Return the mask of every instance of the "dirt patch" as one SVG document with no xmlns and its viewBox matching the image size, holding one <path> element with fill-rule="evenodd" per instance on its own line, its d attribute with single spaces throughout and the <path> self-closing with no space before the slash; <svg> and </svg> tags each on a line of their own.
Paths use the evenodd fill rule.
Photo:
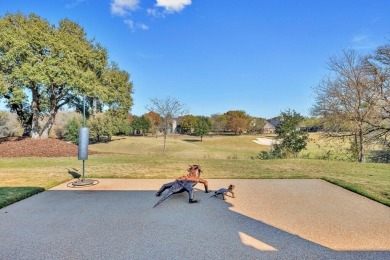
<svg viewBox="0 0 390 260">
<path fill-rule="evenodd" d="M 0 138 L 0 157 L 78 157 L 78 146 L 74 144 L 70 143 L 57 139 L 52 138 L 35 140 L 28 137 L 7 137 L 3 138 Z M 98 153 L 89 150 L 88 154 L 94 154 Z"/>
</svg>

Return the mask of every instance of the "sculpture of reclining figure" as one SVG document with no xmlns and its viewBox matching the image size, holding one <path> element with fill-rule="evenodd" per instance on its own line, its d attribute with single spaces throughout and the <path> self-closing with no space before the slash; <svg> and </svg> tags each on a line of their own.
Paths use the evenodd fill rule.
<svg viewBox="0 0 390 260">
<path fill-rule="evenodd" d="M 203 183 L 205 187 L 205 192 L 208 193 L 208 184 L 206 180 L 199 178 L 201 172 L 202 172 L 199 165 L 190 165 L 190 168 L 188 170 L 188 175 L 177 178 L 174 182 L 167 183 L 163 185 L 156 194 L 156 196 L 161 196 L 162 192 L 169 188 L 168 192 L 153 206 L 155 207 L 161 203 L 166 199 L 173 194 L 181 193 L 185 191 L 189 193 L 189 203 L 195 203 L 199 201 L 194 199 L 193 187 L 199 182 Z"/>
<path fill-rule="evenodd" d="M 181 193 L 185 191 L 188 192 L 189 196 L 189 203 L 195 203 L 199 201 L 200 200 L 194 200 L 194 197 L 193 188 L 197 183 L 198 182 L 190 181 L 186 181 L 176 180 L 176 181 L 169 183 L 165 184 L 161 187 L 160 191 L 156 193 L 156 196 L 160 196 L 162 191 L 163 192 L 165 189 L 169 189 L 167 193 L 153 206 L 153 208 L 160 204 L 161 203 L 166 199 L 173 194 L 176 194 Z"/>
</svg>

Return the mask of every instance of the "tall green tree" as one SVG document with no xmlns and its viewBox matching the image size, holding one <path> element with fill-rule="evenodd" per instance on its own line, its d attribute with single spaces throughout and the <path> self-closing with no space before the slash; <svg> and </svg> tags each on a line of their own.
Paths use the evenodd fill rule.
<svg viewBox="0 0 390 260">
<path fill-rule="evenodd" d="M 296 157 L 301 150 L 305 149 L 308 141 L 308 134 L 299 128 L 300 123 L 303 121 L 304 117 L 299 114 L 293 110 L 288 110 L 281 113 L 282 123 L 277 126 L 276 129 L 277 139 L 281 142 L 274 145 L 273 148 L 275 150 L 279 153 L 282 158 L 292 157 Z"/>
<path fill-rule="evenodd" d="M 194 127 L 195 136 L 196 135 L 201 137 L 201 141 L 203 141 L 203 136 L 207 135 L 210 132 L 211 128 L 211 122 L 209 118 L 207 117 L 201 116 L 197 116 L 196 119 Z"/>
<path fill-rule="evenodd" d="M 16 112 L 26 132 L 31 131 L 32 138 L 47 138 L 54 123 L 57 112 L 65 105 L 79 107 L 84 96 L 91 99 L 96 98 L 111 107 L 115 107 L 127 110 L 131 107 L 132 84 L 128 73 L 120 70 L 115 64 L 108 65 L 108 57 L 106 49 L 86 38 L 86 33 L 78 24 L 67 19 L 61 20 L 58 26 L 52 25 L 35 14 L 26 15 L 19 14 L 8 14 L 0 19 L 0 98 L 5 98 L 7 105 L 12 112 Z M 42 117 L 46 119 L 40 129 L 39 121 Z"/>
<path fill-rule="evenodd" d="M 185 133 L 191 134 L 193 129 L 194 129 L 197 119 L 195 116 L 191 115 L 186 115 L 180 118 L 180 126 L 181 130 Z"/>
<path fill-rule="evenodd" d="M 149 119 L 144 115 L 140 116 L 133 116 L 133 120 L 130 125 L 133 130 L 141 130 L 142 132 L 142 134 L 146 134 L 150 128 L 151 127 L 151 123 Z"/>
<path fill-rule="evenodd" d="M 108 141 L 110 141 L 111 137 L 112 136 L 114 131 L 114 127 L 113 125 L 110 117 L 103 113 L 100 113 L 94 118 L 91 117 L 87 122 L 87 126 L 89 129 L 89 137 L 92 141 L 93 142 L 101 142 L 103 141 L 103 137 L 106 136 Z"/>
<path fill-rule="evenodd" d="M 104 113 L 109 118 L 112 123 L 113 127 L 113 135 L 129 135 L 131 132 L 130 122 L 128 118 L 128 113 L 122 110 L 118 110 L 110 109 Z"/>
</svg>

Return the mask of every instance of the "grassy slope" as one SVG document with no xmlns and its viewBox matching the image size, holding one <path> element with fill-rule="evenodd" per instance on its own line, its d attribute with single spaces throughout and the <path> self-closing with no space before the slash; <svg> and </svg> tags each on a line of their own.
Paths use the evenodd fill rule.
<svg viewBox="0 0 390 260">
<path fill-rule="evenodd" d="M 86 178 L 175 178 L 186 173 L 185 169 L 190 164 L 202 164 L 204 171 L 203 177 L 208 179 L 217 178 L 323 178 L 369 197 L 390 206 L 390 164 L 360 164 L 348 162 L 301 159 L 275 160 L 253 160 L 249 157 L 256 155 L 261 149 L 269 149 L 269 147 L 256 144 L 252 140 L 259 136 L 223 136 L 207 137 L 200 143 L 198 138 L 188 137 L 173 137 L 168 139 L 168 150 L 166 155 L 162 155 L 163 139 L 151 137 L 120 137 L 109 143 L 90 145 L 90 149 L 109 153 L 90 156 L 86 163 Z M 2 187 L 18 187 L 49 188 L 72 179 L 65 168 L 76 168 L 81 169 L 81 162 L 74 158 L 9 158 L 1 160 L 0 169 L 0 182 Z M 2 203 L 0 198 L 0 208 Z"/>
</svg>

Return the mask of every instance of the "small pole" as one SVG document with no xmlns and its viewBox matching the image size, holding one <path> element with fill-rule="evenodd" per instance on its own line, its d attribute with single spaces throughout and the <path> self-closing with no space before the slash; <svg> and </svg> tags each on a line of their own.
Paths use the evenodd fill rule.
<svg viewBox="0 0 390 260">
<path fill-rule="evenodd" d="M 82 179 L 72 182 L 73 186 L 79 186 L 77 187 L 84 186 L 95 185 L 95 180 L 89 179 L 85 179 L 85 162 L 88 158 L 88 153 L 89 133 L 89 129 L 84 126 L 86 126 L 85 109 L 85 94 L 83 97 L 83 117 L 82 128 L 80 128 L 79 133 L 78 157 L 78 160 L 82 160 Z"/>
<path fill-rule="evenodd" d="M 85 94 L 83 97 L 83 127 L 85 127 Z M 84 180 L 85 166 L 85 161 L 84 159 L 82 160 L 83 164 L 82 162 L 83 167 L 82 178 L 82 180 Z"/>
<path fill-rule="evenodd" d="M 82 166 L 83 170 L 82 175 L 82 180 L 84 180 L 85 166 L 85 160 L 82 160 Z"/>
<path fill-rule="evenodd" d="M 85 127 L 85 94 L 83 97 L 83 127 Z"/>
</svg>

